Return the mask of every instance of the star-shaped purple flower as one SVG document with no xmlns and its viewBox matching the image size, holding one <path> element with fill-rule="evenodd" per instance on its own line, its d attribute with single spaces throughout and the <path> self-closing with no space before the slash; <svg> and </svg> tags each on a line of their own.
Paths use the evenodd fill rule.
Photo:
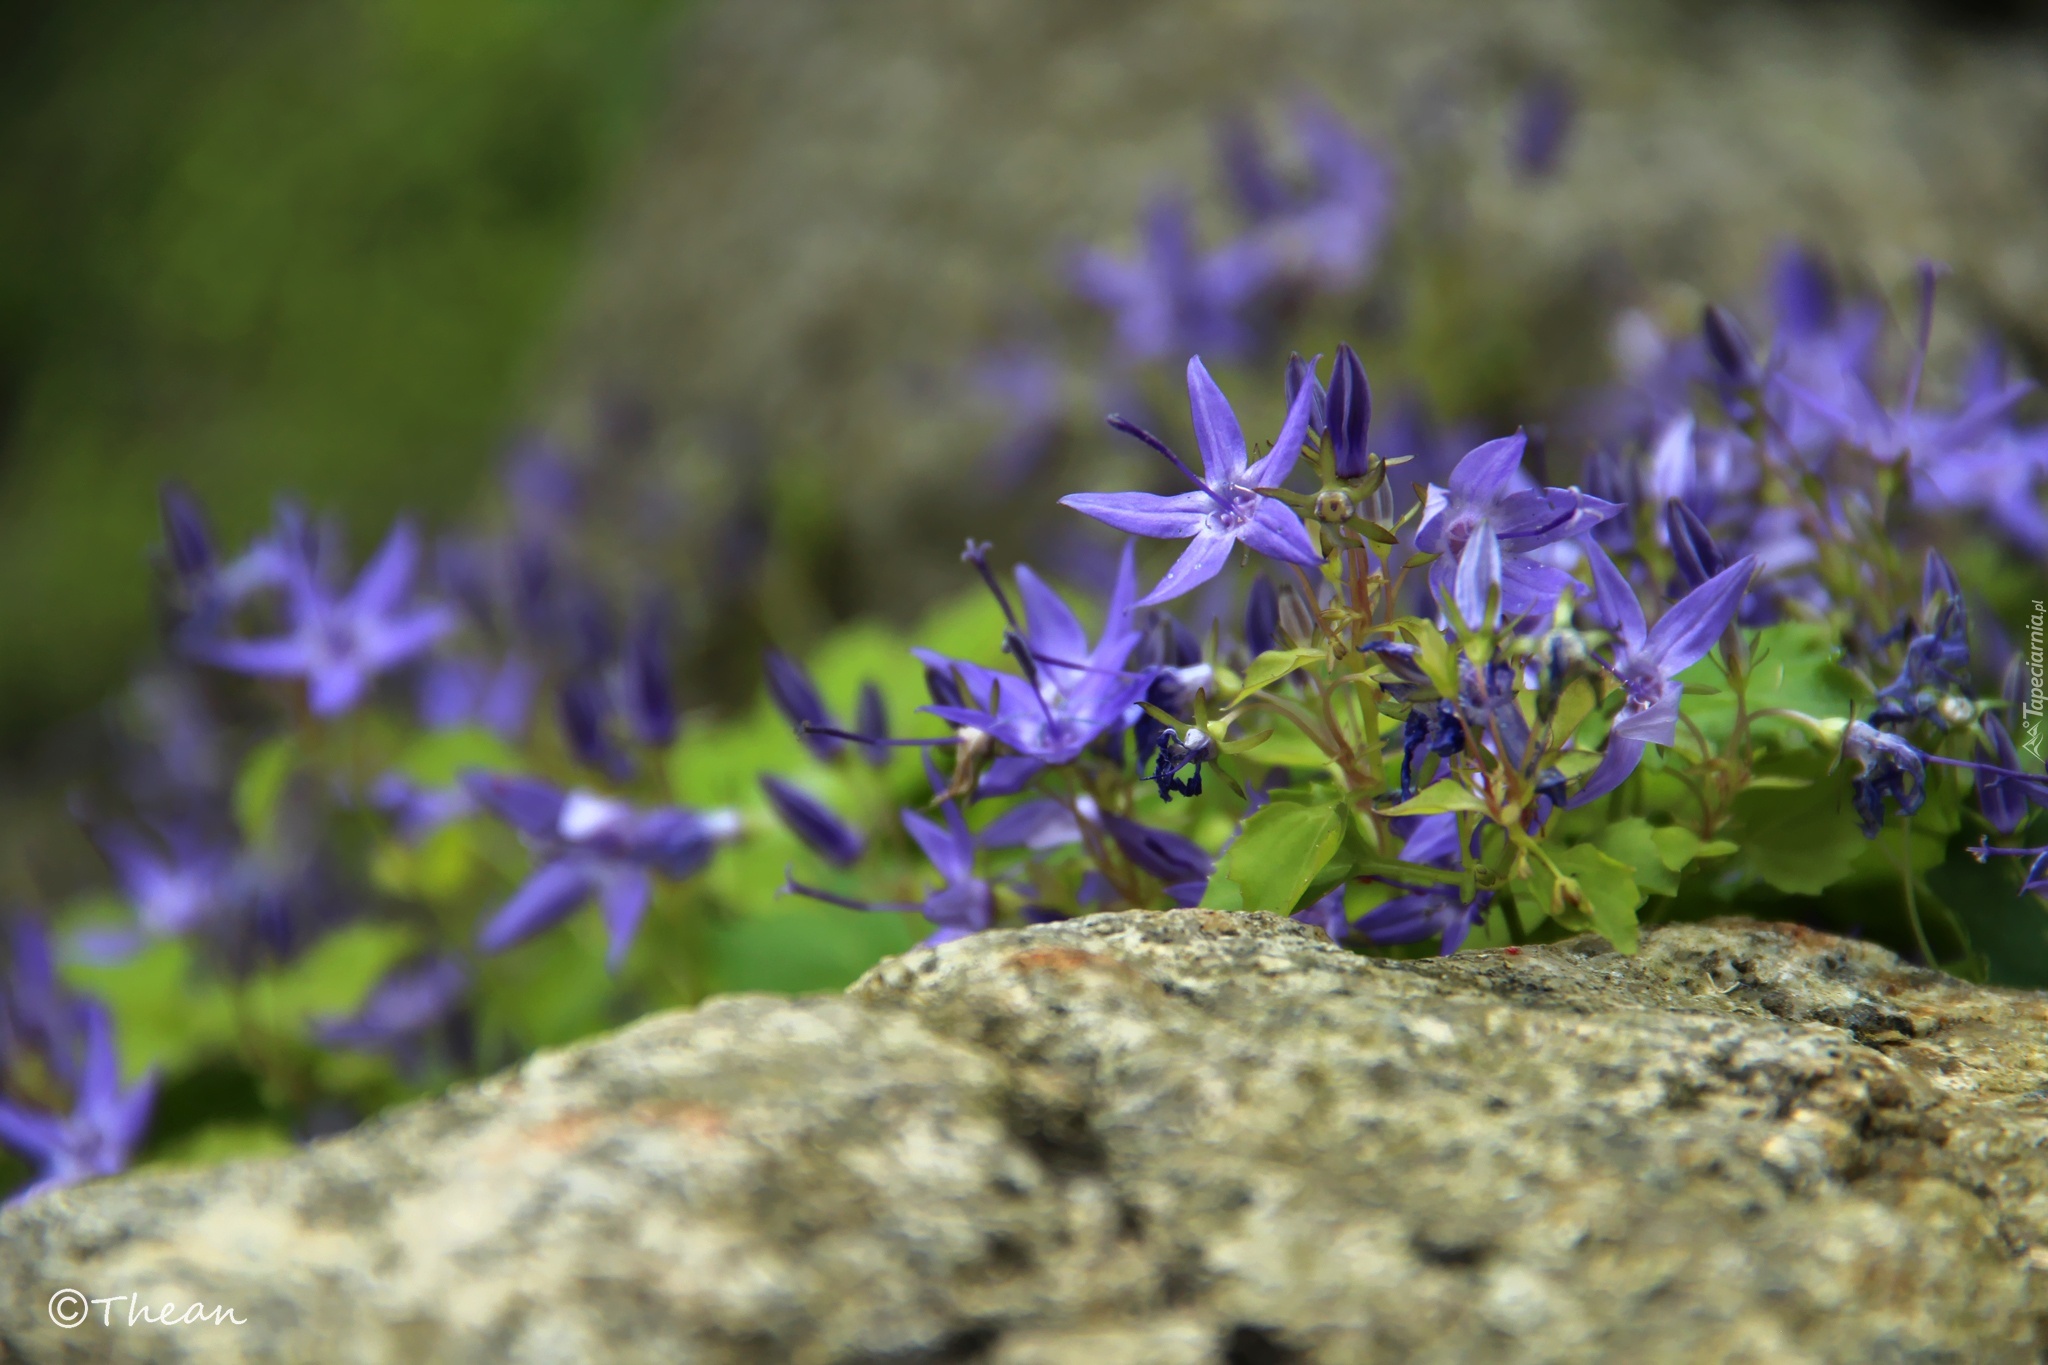
<svg viewBox="0 0 2048 1365">
<path fill-rule="evenodd" d="M 420 552 L 419 534 L 410 523 L 400 522 L 348 592 L 337 597 L 323 580 L 314 562 L 302 553 L 288 556 L 286 578 L 290 632 L 284 636 L 259 640 L 213 639 L 195 641 L 190 651 L 205 663 L 258 676 L 304 678 L 309 710 L 326 718 L 348 711 L 364 696 L 375 677 L 422 654 L 457 624 L 454 612 L 443 605 L 409 606 L 406 601 Z"/>
<path fill-rule="evenodd" d="M 1170 600 L 1213 578 L 1240 543 L 1272 559 L 1308 566 L 1319 566 L 1323 558 L 1298 517 L 1287 506 L 1256 491 L 1281 485 L 1293 470 L 1308 434 L 1314 398 L 1313 385 L 1303 385 L 1297 392 L 1270 453 L 1250 463 L 1243 433 L 1232 408 L 1197 356 L 1188 362 L 1187 381 L 1197 442 L 1203 458 L 1204 474 L 1197 475 L 1157 438 L 1115 418 L 1111 422 L 1161 452 L 1196 485 L 1196 491 L 1172 495 L 1141 493 L 1083 493 L 1063 497 L 1062 504 L 1131 534 L 1168 539 L 1192 538 L 1190 545 L 1153 590 L 1136 604 L 1151 605 Z"/>
<path fill-rule="evenodd" d="M 1712 577 L 1671 607 L 1653 627 L 1646 627 L 1643 611 L 1633 589 L 1603 549 L 1588 542 L 1600 614 L 1614 631 L 1620 648 L 1610 670 L 1626 691 L 1626 701 L 1610 732 L 1602 759 L 1571 804 L 1579 805 L 1612 791 L 1635 770 L 1647 744 L 1670 745 L 1675 738 L 1683 687 L 1675 676 L 1709 653 L 1733 619 L 1758 565 L 1753 557 L 1744 557 Z"/>
<path fill-rule="evenodd" d="M 1196 245 L 1191 212 L 1183 198 L 1168 193 L 1153 200 L 1143 217 L 1141 254 L 1130 260 L 1093 248 L 1084 249 L 1073 260 L 1070 279 L 1077 294 L 1112 316 L 1119 350 L 1133 360 L 1169 360 L 1204 350 L 1242 356 L 1253 344 L 1253 331 L 1240 314 L 1272 278 L 1273 264 L 1266 249 L 1249 239 L 1205 255 Z"/>
<path fill-rule="evenodd" d="M 1582 534 L 1624 510 L 1621 506 L 1571 488 L 1538 488 L 1510 492 L 1526 447 L 1526 436 L 1521 432 L 1474 447 L 1449 474 L 1448 487 L 1428 486 L 1423 518 L 1415 534 L 1416 549 L 1441 556 L 1430 567 L 1430 585 L 1439 602 L 1457 602 L 1468 625 L 1476 625 L 1490 590 L 1499 587 L 1501 614 L 1511 621 L 1547 616 L 1560 593 L 1574 582 L 1565 570 L 1531 557 L 1532 552 Z"/>
<path fill-rule="evenodd" d="M 1125 670 L 1124 664 L 1142 634 L 1132 623 L 1135 571 L 1132 548 L 1125 544 L 1101 636 L 1091 650 L 1082 623 L 1056 593 L 1025 565 L 1014 572 L 1024 607 L 1023 629 L 1012 636 L 1023 677 L 920 650 L 916 656 L 942 674 L 958 677 L 967 690 L 959 705 L 935 705 L 922 708 L 946 721 L 984 731 L 1033 762 L 1058 765 L 1071 762 L 1106 730 L 1124 720 L 1127 711 L 1144 695 L 1157 669 Z"/>
<path fill-rule="evenodd" d="M 641 808 L 585 790 L 568 791 L 533 778 L 472 774 L 465 781 L 477 802 L 527 837 L 542 855 L 541 865 L 480 930 L 477 943 L 484 952 L 501 952 L 555 925 L 594 897 L 601 902 L 609 939 L 608 965 L 616 971 L 633 939 L 652 894 L 652 873 L 679 880 L 694 874 L 707 864 L 718 846 L 739 834 L 738 817 L 728 810 L 702 812 L 673 807 Z"/>
<path fill-rule="evenodd" d="M 111 1017 L 104 1006 L 95 1001 L 81 1001 L 77 1012 L 83 1035 L 74 1075 L 72 1108 L 67 1115 L 52 1114 L 0 1100 L 0 1141 L 37 1163 L 38 1177 L 7 1201 L 15 1204 L 52 1189 L 125 1169 L 146 1132 L 158 1085 L 153 1071 L 129 1088 L 121 1086 Z"/>
</svg>

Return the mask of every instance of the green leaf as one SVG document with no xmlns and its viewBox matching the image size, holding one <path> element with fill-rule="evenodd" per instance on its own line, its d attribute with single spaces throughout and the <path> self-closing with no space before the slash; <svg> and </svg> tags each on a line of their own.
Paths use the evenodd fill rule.
<svg viewBox="0 0 2048 1365">
<path fill-rule="evenodd" d="M 1274 730 L 1270 727 L 1257 733 L 1231 740 L 1224 740 L 1220 746 L 1223 752 L 1233 755 L 1252 751 L 1273 737 Z"/>
<path fill-rule="evenodd" d="M 1219 874 L 1212 876 L 1201 899 L 1203 908 L 1237 911 L 1245 909 L 1243 889 L 1229 878 Z"/>
<path fill-rule="evenodd" d="M 394 766 L 407 777 L 425 787 L 440 788 L 451 786 L 466 772 L 474 770 L 492 772 L 515 771 L 521 766 L 519 757 L 499 736 L 488 730 L 476 727 L 462 727 L 423 734 L 401 753 Z"/>
<path fill-rule="evenodd" d="M 1286 913 L 1294 910 L 1304 889 L 1335 853 L 1345 833 L 1342 813 L 1333 805 L 1306 805 L 1276 800 L 1246 819 L 1242 832 L 1225 856 L 1219 871 L 1241 889 L 1244 908 Z"/>
<path fill-rule="evenodd" d="M 1803 790 L 1766 789 L 1745 791 L 1735 800 L 1733 831 L 1741 843 L 1741 866 L 1780 891 L 1800 895 L 1816 895 L 1847 876 L 1867 847 L 1838 776 L 1835 780 Z"/>
<path fill-rule="evenodd" d="M 233 795 L 233 804 L 237 820 L 248 841 L 255 844 L 266 844 L 274 827 L 278 809 L 298 759 L 298 747 L 292 734 L 284 734 L 267 741 L 251 753 L 237 778 Z"/>
<path fill-rule="evenodd" d="M 1252 661 L 1237 697 L 1242 698 L 1255 693 L 1295 672 L 1306 664 L 1322 660 L 1324 656 L 1322 651 L 1312 649 L 1269 650 Z"/>
<path fill-rule="evenodd" d="M 69 963 L 62 970 L 67 983 L 104 1001 L 114 1017 L 123 1074 L 133 1076 L 153 1065 L 173 1073 L 209 1055 L 233 1052 L 237 1027 L 232 997 L 219 981 L 199 974 L 189 945 L 179 938 L 154 941 L 132 957 L 117 963 Z"/>
<path fill-rule="evenodd" d="M 1692 850 L 1699 841 L 1691 832 L 1678 827 L 1654 828 L 1640 816 L 1608 824 L 1593 839 L 1595 846 L 1631 869 L 1635 884 L 1645 892 L 1668 895 L 1676 894 L 1679 884 L 1678 872 L 1690 861 Z M 1672 851 L 1683 847 L 1683 855 L 1672 861 Z"/>
<path fill-rule="evenodd" d="M 1387 816 L 1406 816 L 1436 814 L 1450 812 L 1484 812 L 1486 808 L 1480 800 L 1455 779 L 1445 778 L 1425 788 L 1408 801 L 1383 811 Z"/>
<path fill-rule="evenodd" d="M 1591 844 L 1580 844 L 1551 855 L 1560 870 L 1571 882 L 1571 888 L 1560 888 L 1540 861 L 1535 863 L 1533 879 L 1537 893 L 1563 925 L 1589 929 L 1604 936 L 1620 952 L 1633 954 L 1639 947 L 1639 930 L 1636 912 L 1644 898 L 1629 867 Z"/>
<path fill-rule="evenodd" d="M 1442 632 L 1433 623 L 1411 619 L 1406 626 L 1417 647 L 1416 660 L 1441 697 L 1457 696 L 1457 664 L 1455 654 Z M 1417 562 L 1411 557 L 1410 564 Z"/>
</svg>

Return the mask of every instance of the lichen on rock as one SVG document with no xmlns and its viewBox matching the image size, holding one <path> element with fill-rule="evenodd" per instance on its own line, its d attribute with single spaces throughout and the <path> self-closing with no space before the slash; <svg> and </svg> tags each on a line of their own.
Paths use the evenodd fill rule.
<svg viewBox="0 0 2048 1365">
<path fill-rule="evenodd" d="M 1632 958 L 1596 939 L 1406 963 L 1359 958 L 1304 926 L 1268 915 L 1129 913 L 980 937 L 884 962 L 842 998 L 727 998 L 561 1051 L 291 1156 L 196 1171 L 151 1170 L 54 1194 L 0 1217 L 0 1339 L 18 1359 L 408 1361 L 1138 1362 L 1576 1360 L 2034 1360 L 2043 1348 L 2041 1269 L 2048 1266 L 2048 999 L 1978 987 L 1907 967 L 1882 949 L 1792 928 L 1736 922 L 1658 928 Z M 236 1308 L 246 1325 L 177 1327 L 51 1326 L 44 1305 L 59 1287 Z"/>
</svg>

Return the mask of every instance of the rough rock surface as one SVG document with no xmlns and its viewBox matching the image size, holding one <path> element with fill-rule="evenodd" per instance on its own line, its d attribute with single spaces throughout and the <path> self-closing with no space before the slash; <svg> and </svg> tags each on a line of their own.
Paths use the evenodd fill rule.
<svg viewBox="0 0 2048 1365">
<path fill-rule="evenodd" d="M 2048 255 L 2037 249 L 2048 184 L 2039 171 L 2048 124 L 2048 41 L 2039 28 L 1970 33 L 1926 22 L 1935 6 L 1616 0 L 958 0 L 727 0 L 703 5 L 679 44 L 668 110 L 603 232 L 535 402 L 559 427 L 578 430 L 593 393 L 630 393 L 652 409 L 654 470 L 622 508 L 619 529 L 649 528 L 633 553 L 730 571 L 732 507 L 773 486 L 789 519 L 775 574 L 809 551 L 837 604 L 907 609 L 968 586 L 951 560 L 966 533 L 1021 551 L 1021 531 L 1056 516 L 1042 487 L 1017 496 L 981 463 L 996 427 L 962 376 L 970 356 L 1029 321 L 1060 314 L 1057 254 L 1077 240 L 1128 246 L 1139 205 L 1169 180 L 1198 191 L 1212 235 L 1226 226 L 1211 152 L 1214 120 L 1241 106 L 1276 128 L 1291 98 L 1313 90 L 1396 153 L 1409 201 L 1441 196 L 1457 208 L 1424 236 L 1467 241 L 1457 269 L 1474 277 L 1461 312 L 1431 319 L 1439 381 L 1464 357 L 1491 374 L 1498 337 L 1545 373 L 1495 400 L 1510 423 L 1599 367 L 1613 308 L 1667 282 L 1745 298 L 1780 238 L 1811 237 L 1859 277 L 1900 291 L 1920 254 L 1954 265 L 1951 293 L 2048 341 Z M 1582 111 L 1556 177 L 1531 187 L 1510 175 L 1502 151 L 1515 92 L 1539 75 L 1570 80 Z M 1091 416 L 1067 470 L 1115 487 L 1151 466 L 1117 451 Z M 702 584 L 703 612 L 731 610 L 735 593 L 724 579 Z M 791 630 L 786 591 L 764 588 Z M 1961 347 L 1965 329 L 1944 327 L 1939 342 Z"/>
<path fill-rule="evenodd" d="M 2024 1361 L 2040 1357 L 2048 1259 L 2048 999 L 1963 985 L 1856 942 L 1747 921 L 1661 929 L 1632 960 L 1596 940 L 1419 962 L 1372 962 L 1274 916 L 1133 913 L 983 937 L 885 962 L 842 998 L 727 998 L 563 1051 L 293 1156 L 192 1172 L 145 1172 L 62 1193 L 0 1216 L 0 1344 L 18 1361 L 983 1362 L 987 1365 L 1411 1361 Z M 45 1305 L 60 1288 L 237 1309 L 247 1325 L 130 1325 L 51 1326 Z"/>
</svg>

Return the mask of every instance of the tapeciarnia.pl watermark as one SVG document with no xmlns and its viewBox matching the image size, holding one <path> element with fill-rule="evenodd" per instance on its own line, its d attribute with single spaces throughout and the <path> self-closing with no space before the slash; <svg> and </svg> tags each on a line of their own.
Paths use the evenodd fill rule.
<svg viewBox="0 0 2048 1365">
<path fill-rule="evenodd" d="M 61 1288 L 51 1296 L 46 1309 L 51 1322 L 61 1329 L 69 1330 L 81 1326 L 93 1316 L 93 1309 L 98 1307 L 101 1326 L 150 1324 L 163 1326 L 210 1325 L 242 1325 L 247 1321 L 234 1310 L 223 1305 L 208 1306 L 197 1301 L 184 1306 L 175 1300 L 167 1300 L 159 1306 L 147 1305 L 140 1296 L 130 1293 L 92 1299 L 77 1289 Z M 117 1316 L 115 1305 L 127 1304 L 126 1310 Z"/>
<path fill-rule="evenodd" d="M 2044 687 L 2044 622 L 2048 622 L 2048 603 L 2038 599 L 2033 601 L 2028 625 L 2027 684 L 2026 694 L 2022 704 L 2021 749 L 2039 762 L 2042 758 L 2044 701 L 2048 701 L 2048 687 Z"/>
</svg>

